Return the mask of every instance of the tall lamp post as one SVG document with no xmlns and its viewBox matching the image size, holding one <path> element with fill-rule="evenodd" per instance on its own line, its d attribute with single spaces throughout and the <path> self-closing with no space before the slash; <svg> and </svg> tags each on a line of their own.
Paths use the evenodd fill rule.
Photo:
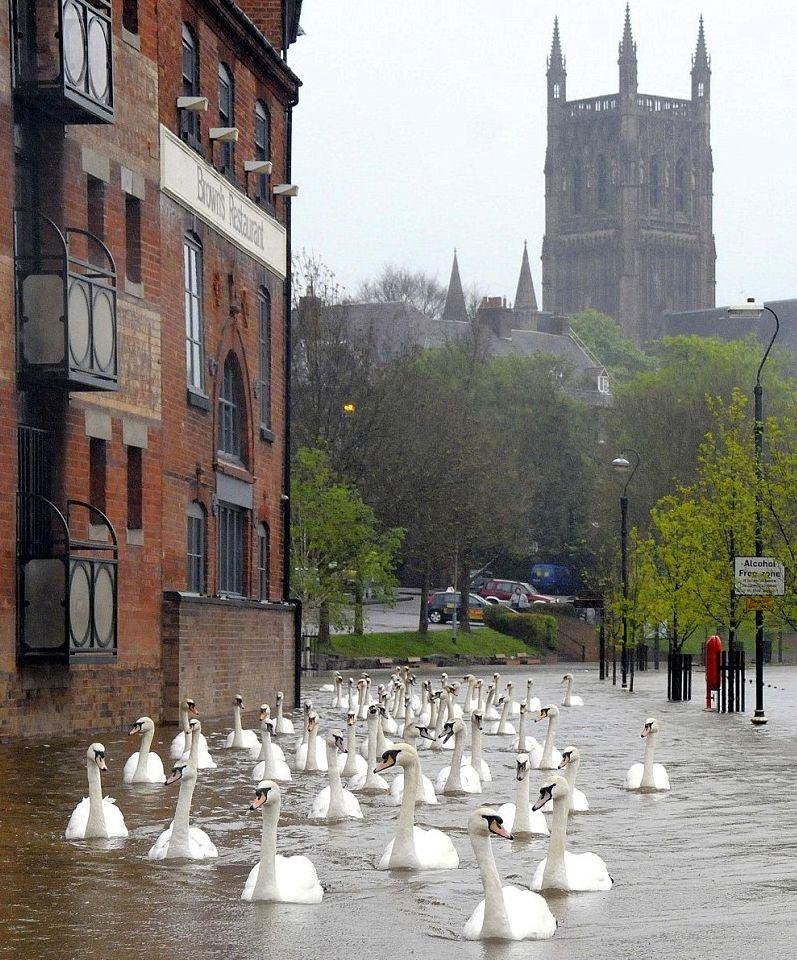
<svg viewBox="0 0 797 960">
<path fill-rule="evenodd" d="M 627 517 L 628 504 L 627 489 L 639 465 L 641 458 L 637 451 L 628 448 L 612 461 L 612 467 L 619 473 L 627 476 L 620 499 L 621 527 L 621 573 L 623 597 L 624 601 L 622 623 L 621 682 L 623 688 L 627 688 L 628 662 L 628 618 L 627 611 L 628 589 L 628 568 L 627 545 L 628 536 Z M 633 458 L 633 462 L 628 459 L 628 454 Z"/>
<path fill-rule="evenodd" d="M 779 331 L 779 318 L 772 308 L 750 297 L 744 304 L 728 308 L 728 317 L 742 317 L 758 320 L 765 311 L 770 313 L 775 321 L 775 329 L 763 355 L 757 371 L 754 392 L 754 448 L 756 481 L 755 494 L 755 556 L 760 558 L 763 554 L 762 490 L 763 470 L 763 438 L 764 430 L 763 407 L 763 395 L 761 376 L 763 368 Z M 763 704 L 764 638 L 763 610 L 759 606 L 755 612 L 755 706 L 752 723 L 759 726 L 767 723 Z"/>
</svg>

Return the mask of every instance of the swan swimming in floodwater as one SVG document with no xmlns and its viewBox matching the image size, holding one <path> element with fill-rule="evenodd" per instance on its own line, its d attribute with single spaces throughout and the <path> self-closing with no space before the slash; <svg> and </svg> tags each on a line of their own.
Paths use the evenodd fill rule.
<svg viewBox="0 0 797 960">
<path fill-rule="evenodd" d="M 529 772 L 530 768 L 529 757 L 525 754 L 519 754 L 516 759 L 516 780 L 517 784 L 515 802 L 502 804 L 498 810 L 506 829 L 515 836 L 520 837 L 539 835 L 547 836 L 549 832 L 546 820 L 542 811 L 533 810 L 529 795 Z"/>
<path fill-rule="evenodd" d="M 567 707 L 574 706 L 583 706 L 584 704 L 583 700 L 580 696 L 574 695 L 571 693 L 573 681 L 573 676 L 570 672 L 563 676 L 562 683 L 566 684 L 566 688 L 563 700 L 562 705 Z"/>
<path fill-rule="evenodd" d="M 342 786 L 337 759 L 338 753 L 346 753 L 342 731 L 332 730 L 326 738 L 326 751 L 329 785 L 321 790 L 314 800 L 309 813 L 309 819 L 333 822 L 349 819 L 363 820 L 363 816 L 359 802 L 352 792 Z"/>
<path fill-rule="evenodd" d="M 589 812 L 589 804 L 584 793 L 575 787 L 575 783 L 580 763 L 580 752 L 575 746 L 569 746 L 562 752 L 562 760 L 558 768 L 565 770 L 564 776 L 567 780 L 571 790 L 569 805 L 570 812 Z M 549 801 L 542 810 L 546 813 L 551 813 L 553 809 L 553 802 Z"/>
<path fill-rule="evenodd" d="M 151 718 L 145 716 L 136 720 L 129 732 L 130 736 L 137 734 L 141 735 L 141 742 L 140 749 L 129 757 L 125 764 L 123 771 L 123 783 L 134 783 L 163 784 L 166 778 L 163 764 L 159 756 L 150 750 L 154 736 L 155 726 Z"/>
<path fill-rule="evenodd" d="M 96 742 L 90 745 L 86 753 L 86 763 L 89 791 L 89 796 L 78 803 L 71 816 L 65 832 L 65 838 L 69 840 L 125 838 L 129 834 L 123 816 L 114 799 L 102 796 L 101 771 L 107 771 L 105 756 L 106 752 L 103 744 Z"/>
<path fill-rule="evenodd" d="M 257 762 L 252 772 L 252 779 L 258 782 L 265 779 L 287 782 L 292 780 L 291 772 L 285 760 L 278 755 L 272 740 L 272 734 L 274 726 L 274 721 L 270 719 L 267 704 L 262 704 L 259 716 L 261 724 L 261 749 L 257 758 Z"/>
<path fill-rule="evenodd" d="M 541 707 L 541 703 L 538 697 L 532 697 L 533 678 L 529 677 L 527 681 L 525 704 L 526 710 L 529 715 L 533 712 L 539 711 Z M 521 703 L 515 702 L 512 708 L 513 715 L 519 715 L 520 711 Z"/>
<path fill-rule="evenodd" d="M 327 772 L 326 752 L 318 748 L 318 714 L 313 710 L 309 710 L 306 728 L 308 736 L 307 742 L 300 745 L 296 751 L 295 760 L 295 769 L 299 772 Z"/>
<path fill-rule="evenodd" d="M 249 729 L 245 730 L 242 727 L 241 716 L 244 709 L 242 696 L 236 695 L 234 698 L 234 725 L 233 729 L 227 736 L 224 746 L 228 749 L 249 749 L 259 752 L 260 745 L 255 731 Z"/>
<path fill-rule="evenodd" d="M 363 761 L 354 748 L 354 731 L 355 717 L 353 713 L 346 719 L 349 724 L 349 742 L 345 765 L 341 775 L 350 777 L 347 784 L 348 789 L 354 791 L 361 791 L 367 794 L 387 793 L 389 787 L 387 781 L 373 770 L 377 762 L 378 706 L 373 705 L 369 708 L 368 721 L 368 733 L 366 745 L 367 758 L 364 762 L 364 769 L 360 769 L 354 761 Z M 348 773 L 350 763 L 353 771 L 353 776 Z"/>
<path fill-rule="evenodd" d="M 186 697 L 180 704 L 180 723 L 182 730 L 174 737 L 170 749 L 170 758 L 175 759 L 188 759 L 188 752 L 190 744 L 189 727 L 189 717 L 198 715 L 195 700 Z M 210 754 L 205 736 L 201 735 L 198 747 L 197 769 L 213 769 L 217 767 Z"/>
<path fill-rule="evenodd" d="M 294 723 L 283 715 L 284 701 L 284 692 L 278 691 L 276 697 L 276 718 L 275 735 L 285 735 L 294 733 Z"/>
<path fill-rule="evenodd" d="M 670 791 L 669 777 L 664 766 L 653 762 L 656 741 L 660 726 L 655 718 L 648 718 L 645 722 L 641 737 L 646 739 L 644 758 L 644 763 L 634 763 L 627 772 L 625 785 L 628 790 L 656 791 Z"/>
<path fill-rule="evenodd" d="M 532 753 L 537 752 L 541 757 L 542 753 L 542 748 L 537 739 L 526 734 L 528 715 L 526 703 L 521 703 L 519 709 L 518 735 L 512 742 L 513 753 Z"/>
<path fill-rule="evenodd" d="M 423 774 L 419 754 L 418 758 L 419 770 L 419 777 L 415 803 L 417 804 L 437 805 L 438 801 L 433 784 L 430 779 Z M 421 726 L 414 720 L 410 720 L 405 726 L 405 742 L 417 750 L 416 743 L 418 737 L 424 740 L 430 740 L 434 735 L 427 727 Z M 404 775 L 402 771 L 396 775 L 390 787 L 390 802 L 395 805 L 400 805 L 403 799 L 404 783 Z"/>
<path fill-rule="evenodd" d="M 535 722 L 548 719 L 548 728 L 543 747 L 533 748 L 530 752 L 530 761 L 533 768 L 551 770 L 558 769 L 562 756 L 554 745 L 559 722 L 559 709 L 554 705 L 549 705 L 541 709 L 539 717 L 535 718 Z"/>
<path fill-rule="evenodd" d="M 532 807 L 539 811 L 549 801 L 553 800 L 553 813 L 547 857 L 537 866 L 531 885 L 534 890 L 556 889 L 568 891 L 604 891 L 611 888 L 612 880 L 602 859 L 593 853 L 571 854 L 566 849 L 566 832 L 569 809 L 570 788 L 566 778 L 555 775 L 549 783 L 541 788 L 539 798 Z"/>
<path fill-rule="evenodd" d="M 463 760 L 464 764 L 472 766 L 476 771 L 480 779 L 483 783 L 492 781 L 491 773 L 488 765 L 482 756 L 482 715 L 476 710 L 471 711 L 471 756 L 465 756 Z"/>
<path fill-rule="evenodd" d="M 444 768 L 439 772 L 435 781 L 435 788 L 438 793 L 449 795 L 460 795 L 466 793 L 481 793 L 482 789 L 479 774 L 473 766 L 464 763 L 465 724 L 461 719 L 457 719 L 452 722 L 447 722 L 444 726 L 444 739 L 456 738 L 450 766 Z"/>
<path fill-rule="evenodd" d="M 261 809 L 262 813 L 261 855 L 259 862 L 250 872 L 240 899 L 248 901 L 266 901 L 292 903 L 317 904 L 321 902 L 323 893 L 314 864 L 304 855 L 285 857 L 276 853 L 276 836 L 281 804 L 281 795 L 279 787 L 274 781 L 264 780 L 258 784 L 249 810 Z"/>
<path fill-rule="evenodd" d="M 491 834 L 511 840 L 513 835 L 502 821 L 501 813 L 487 806 L 480 806 L 469 816 L 468 833 L 480 871 L 485 897 L 477 906 L 464 926 L 463 935 L 464 939 L 501 940 L 549 939 L 555 935 L 557 923 L 544 898 L 536 893 L 513 886 L 502 886 L 491 847 Z"/>
<path fill-rule="evenodd" d="M 439 830 L 418 828 L 414 825 L 415 809 L 415 798 L 420 772 L 420 763 L 416 749 L 405 743 L 397 743 L 393 749 L 386 751 L 375 771 L 380 773 L 396 765 L 403 768 L 405 780 L 405 786 L 395 836 L 388 844 L 378 865 L 379 870 L 398 869 L 416 870 L 457 868 L 459 862 L 458 855 L 449 837 Z"/>
</svg>

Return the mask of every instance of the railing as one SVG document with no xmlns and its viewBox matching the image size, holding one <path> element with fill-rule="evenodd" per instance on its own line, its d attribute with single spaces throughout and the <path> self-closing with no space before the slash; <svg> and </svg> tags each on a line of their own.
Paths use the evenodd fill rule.
<svg viewBox="0 0 797 960">
<path fill-rule="evenodd" d="M 637 95 L 637 106 L 647 112 L 656 113 L 660 112 L 672 114 L 676 114 L 680 116 L 691 116 L 691 101 L 673 98 L 668 98 L 651 95 Z"/>
<path fill-rule="evenodd" d="M 600 96 L 570 101 L 566 102 L 566 107 L 569 111 L 571 117 L 581 116 L 586 114 L 607 112 L 612 111 L 617 109 L 618 101 L 618 94 Z"/>
<path fill-rule="evenodd" d="M 80 500 L 68 500 L 65 514 L 51 501 L 38 494 L 19 493 L 17 497 L 17 558 L 18 562 L 17 625 L 20 656 L 25 661 L 43 660 L 90 661 L 114 659 L 117 651 L 118 601 L 118 544 L 115 530 L 105 514 L 95 506 Z M 80 528 L 80 535 L 76 535 L 75 527 Z"/>
<path fill-rule="evenodd" d="M 15 263 L 18 334 L 18 367 L 22 378 L 30 384 L 42 383 L 80 390 L 116 390 L 118 385 L 116 268 L 111 252 L 101 240 L 84 230 L 68 227 L 64 232 L 49 218 L 27 210 L 16 210 L 15 215 Z M 82 256 L 74 251 L 80 247 Z"/>
<path fill-rule="evenodd" d="M 55 4 L 48 0 L 16 0 L 12 5 L 14 21 L 14 89 L 16 94 L 49 114 L 57 121 L 73 124 L 114 122 L 113 47 L 111 5 L 109 0 L 61 0 Z"/>
</svg>

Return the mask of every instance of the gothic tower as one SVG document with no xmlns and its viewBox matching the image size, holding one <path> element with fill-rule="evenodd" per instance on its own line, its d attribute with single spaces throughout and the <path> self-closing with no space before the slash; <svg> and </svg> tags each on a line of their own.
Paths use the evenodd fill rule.
<svg viewBox="0 0 797 960">
<path fill-rule="evenodd" d="M 565 64 L 557 19 L 547 68 L 548 140 L 545 165 L 546 225 L 543 246 L 543 310 L 565 315 L 591 307 L 615 317 L 626 335 L 640 343 L 657 336 L 662 312 L 714 307 L 715 250 L 712 229 L 712 186 L 713 168 L 710 143 L 710 66 L 701 16 L 691 73 L 691 100 L 638 93 L 637 52 L 627 5 L 618 61 L 618 93 L 567 101 Z"/>
</svg>

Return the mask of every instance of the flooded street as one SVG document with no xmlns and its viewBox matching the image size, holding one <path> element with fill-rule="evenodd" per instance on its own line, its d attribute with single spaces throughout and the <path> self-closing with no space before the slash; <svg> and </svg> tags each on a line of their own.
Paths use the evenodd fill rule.
<svg viewBox="0 0 797 960">
<path fill-rule="evenodd" d="M 570 817 L 568 845 L 572 852 L 594 851 L 604 859 L 615 882 L 611 891 L 547 897 L 560 926 L 551 942 L 492 945 L 460 941 L 459 932 L 483 893 L 464 825 L 477 798 L 442 799 L 439 807 L 418 807 L 416 823 L 447 831 L 460 854 L 460 869 L 404 876 L 373 869 L 392 834 L 398 810 L 379 799 L 360 796 L 365 820 L 332 827 L 311 824 L 305 819 L 312 798 L 326 783 L 326 774 L 298 774 L 284 789 L 277 851 L 310 856 L 326 891 L 321 906 L 255 905 L 239 900 L 248 873 L 259 857 L 261 816 L 248 810 L 253 784 L 248 753 L 220 748 L 231 723 L 203 724 L 218 769 L 199 772 L 191 823 L 204 829 L 219 849 L 219 859 L 202 863 L 149 862 L 146 852 L 173 816 L 178 787 L 123 786 L 123 762 L 138 747 L 137 738 L 103 733 L 109 771 L 103 775 L 103 792 L 117 799 L 131 834 L 123 841 L 66 842 L 62 835 L 74 805 L 86 794 L 85 738 L 0 745 L 2 884 L 0 888 L 0 957 L 100 960 L 233 960 L 403 957 L 575 960 L 645 958 L 748 960 L 753 955 L 773 960 L 792 955 L 793 919 L 797 902 L 797 806 L 794 787 L 797 758 L 797 669 L 768 669 L 767 728 L 755 730 L 746 715 L 720 717 L 701 710 L 701 674 L 695 675 L 695 702 L 669 705 L 665 698 L 666 673 L 638 674 L 633 696 L 598 680 L 596 668 L 575 670 L 576 687 L 586 706 L 562 710 L 557 746 L 577 745 L 583 755 L 578 784 L 590 800 L 591 813 Z M 668 769 L 673 791 L 662 795 L 632 795 L 621 789 L 627 768 L 642 757 L 641 727 L 647 716 L 657 716 L 661 726 L 656 759 Z M 527 843 L 494 840 L 493 847 L 504 883 L 527 885 L 548 844 L 544 837 Z M 501 737 L 484 737 L 485 755 L 494 776 L 479 800 L 514 801 L 514 757 Z M 561 667 L 531 668 L 542 703 L 561 701 Z M 321 729 L 344 725 L 330 710 L 331 693 L 316 693 L 325 676 L 304 685 L 321 715 Z M 423 771 L 432 778 L 451 754 L 422 751 Z M 174 726 L 157 733 L 154 747 L 166 764 Z M 529 670 L 507 670 L 501 680 L 513 676 L 517 695 Z M 531 790 L 534 795 L 549 773 L 532 771 Z M 280 738 L 290 763 L 296 737 Z M 245 726 L 257 727 L 254 710 L 248 709 Z"/>
</svg>

